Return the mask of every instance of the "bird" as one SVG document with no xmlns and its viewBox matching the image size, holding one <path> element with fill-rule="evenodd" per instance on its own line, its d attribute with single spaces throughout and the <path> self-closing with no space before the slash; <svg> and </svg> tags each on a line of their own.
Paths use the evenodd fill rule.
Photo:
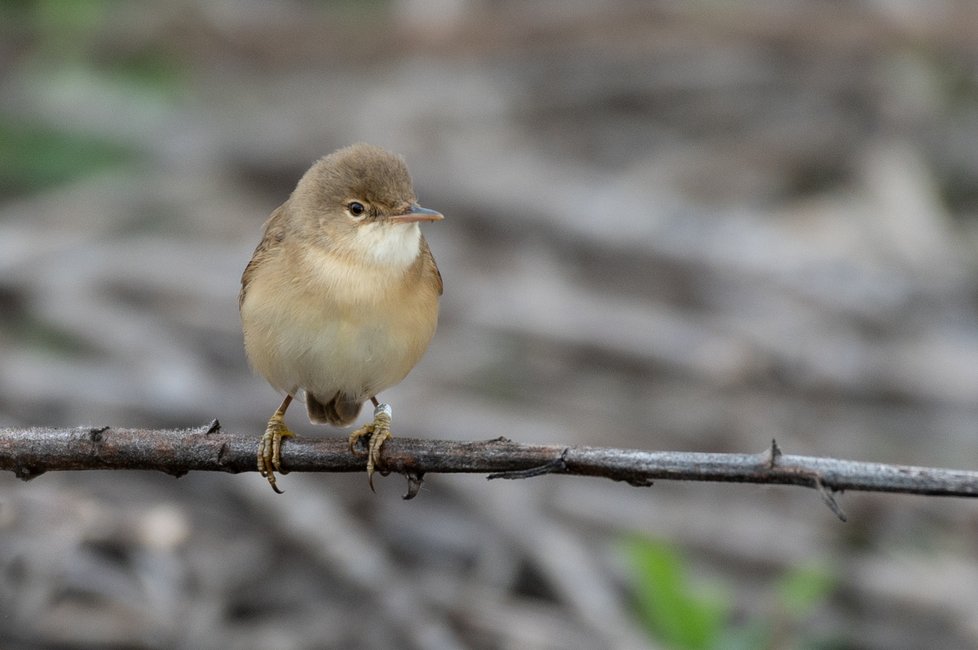
<svg viewBox="0 0 978 650">
<path fill-rule="evenodd" d="M 444 219 L 442 213 L 419 206 L 404 158 L 379 147 L 358 142 L 318 159 L 300 179 L 290 197 L 265 221 L 262 237 L 242 275 L 239 303 L 245 351 L 251 367 L 285 397 L 268 422 L 257 451 L 258 471 L 279 494 L 275 473 L 283 473 L 281 458 L 282 440 L 295 436 L 284 423 L 284 414 L 293 400 L 303 396 L 310 422 L 345 427 L 353 423 L 367 399 L 374 405 L 374 420 L 349 434 L 350 450 L 356 454 L 362 439 L 366 439 L 368 480 L 371 490 L 382 444 L 391 438 L 392 408 L 376 399 L 378 394 L 402 381 L 423 356 L 435 332 L 443 283 L 437 264 L 419 225 Z"/>
</svg>

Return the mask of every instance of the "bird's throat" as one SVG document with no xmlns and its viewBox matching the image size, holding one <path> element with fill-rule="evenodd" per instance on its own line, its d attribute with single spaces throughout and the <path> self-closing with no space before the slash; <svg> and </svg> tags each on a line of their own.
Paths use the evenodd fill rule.
<svg viewBox="0 0 978 650">
<path fill-rule="evenodd" d="M 366 262 L 396 270 L 406 269 L 415 262 L 420 251 L 420 229 L 417 223 L 395 224 L 380 222 L 372 222 L 358 227 L 351 243 L 356 255 Z"/>
</svg>

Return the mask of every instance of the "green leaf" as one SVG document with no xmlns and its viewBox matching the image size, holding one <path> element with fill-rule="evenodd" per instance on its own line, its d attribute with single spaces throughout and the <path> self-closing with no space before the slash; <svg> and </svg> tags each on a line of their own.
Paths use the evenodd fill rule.
<svg viewBox="0 0 978 650">
<path fill-rule="evenodd" d="M 626 544 L 626 551 L 634 576 L 633 583 L 641 617 L 653 635 L 671 647 L 684 650 L 703 650 L 715 647 L 722 635 L 729 617 L 729 607 L 724 599 L 696 592 L 688 581 L 682 559 L 677 551 L 669 545 L 635 538 Z"/>
<path fill-rule="evenodd" d="M 10 123 L 0 123 L 0 197 L 30 193 L 126 162 L 136 158 L 133 152 L 121 146 L 91 137 L 63 132 L 44 127 Z"/>
<path fill-rule="evenodd" d="M 794 569 L 783 576 L 777 586 L 780 601 L 788 614 L 796 618 L 802 618 L 815 606 L 827 596 L 835 586 L 835 578 L 824 569 L 813 567 L 802 567 Z"/>
</svg>

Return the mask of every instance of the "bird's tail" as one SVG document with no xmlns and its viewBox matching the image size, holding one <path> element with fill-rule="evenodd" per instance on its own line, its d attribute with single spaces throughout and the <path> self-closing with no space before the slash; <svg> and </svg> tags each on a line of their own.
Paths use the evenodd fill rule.
<svg viewBox="0 0 978 650">
<path fill-rule="evenodd" d="M 363 402 L 351 396 L 341 393 L 337 393 L 327 400 L 306 392 L 306 403 L 308 415 L 311 422 L 321 424 L 326 423 L 336 426 L 346 426 L 352 423 L 359 415 Z"/>
</svg>

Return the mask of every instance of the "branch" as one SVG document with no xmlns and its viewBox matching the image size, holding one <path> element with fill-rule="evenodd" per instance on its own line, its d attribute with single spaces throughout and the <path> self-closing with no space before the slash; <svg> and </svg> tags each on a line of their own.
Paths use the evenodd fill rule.
<svg viewBox="0 0 978 650">
<path fill-rule="evenodd" d="M 504 438 L 472 442 L 395 438 L 385 443 L 381 453 L 382 467 L 410 478 L 409 498 L 416 494 L 424 473 L 488 473 L 490 478 L 526 478 L 547 474 L 562 474 L 604 477 L 647 487 L 656 479 L 800 485 L 816 489 L 834 513 L 845 519 L 831 493 L 844 490 L 909 493 L 920 495 L 978 497 L 978 472 L 894 465 L 782 454 L 776 443 L 760 454 L 676 452 L 657 452 L 594 447 L 520 444 Z M 224 432 L 216 420 L 206 427 L 188 430 L 162 430 L 95 428 L 60 429 L 56 428 L 0 429 L 0 470 L 10 470 L 25 481 L 48 471 L 110 469 L 158 470 L 178 477 L 189 471 L 255 472 L 258 435 Z M 365 457 L 350 452 L 346 438 L 299 438 L 288 439 L 282 447 L 282 465 L 292 472 L 356 472 L 365 470 Z"/>
</svg>

